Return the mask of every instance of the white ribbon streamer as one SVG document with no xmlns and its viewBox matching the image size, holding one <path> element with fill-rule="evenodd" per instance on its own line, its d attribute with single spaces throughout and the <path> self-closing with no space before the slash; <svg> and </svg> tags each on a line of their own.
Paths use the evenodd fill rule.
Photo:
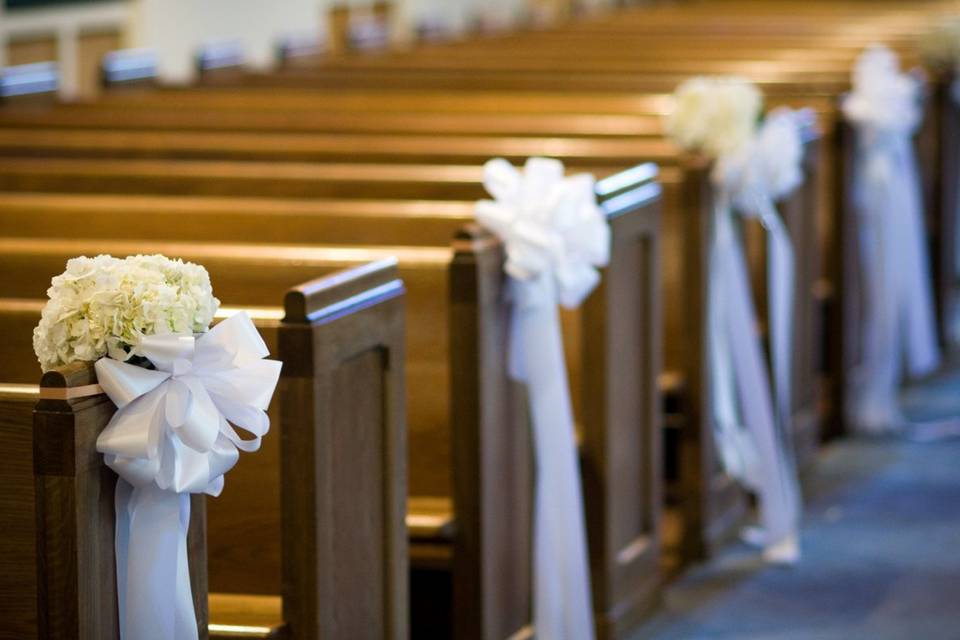
<svg viewBox="0 0 960 640">
<path fill-rule="evenodd" d="M 119 475 L 116 491 L 116 557 L 121 638 L 125 640 L 195 640 L 198 632 L 190 587 L 186 541 L 189 525 L 191 492 L 218 496 L 224 485 L 223 475 L 238 461 L 238 450 L 256 451 L 270 424 L 265 412 L 279 378 L 281 363 L 264 359 L 269 352 L 249 317 L 241 312 L 225 320 L 203 335 L 155 335 L 144 338 L 139 348 L 156 370 L 106 358 L 95 363 L 99 383 L 118 410 L 96 441 L 106 463 Z M 230 423 L 252 433 L 253 439 L 242 440 Z"/>
<path fill-rule="evenodd" d="M 854 177 L 854 201 L 857 209 L 865 304 L 861 366 L 854 376 L 847 413 L 854 426 L 869 433 L 897 431 L 909 425 L 900 408 L 899 389 L 905 372 L 913 377 L 935 370 L 940 361 L 925 234 L 918 172 L 911 139 L 921 120 L 919 84 L 911 75 L 899 73 L 896 55 L 885 47 L 873 46 L 860 56 L 853 74 L 853 90 L 842 105 L 845 116 L 857 129 L 856 167 Z"/>
<path fill-rule="evenodd" d="M 584 174 L 565 179 L 563 165 L 554 159 L 530 158 L 522 174 L 502 159 L 492 160 L 485 167 L 484 185 L 496 201 L 478 201 L 476 211 L 478 220 L 504 240 L 507 257 L 505 269 L 510 276 L 514 307 L 512 322 L 510 362 L 511 376 L 527 384 L 536 461 L 536 488 L 534 524 L 534 619 L 537 637 L 553 640 L 591 640 L 594 636 L 589 567 L 578 456 L 557 305 L 577 307 L 600 280 L 596 267 L 608 263 L 610 236 L 605 219 L 595 202 L 593 178 Z"/>
<path fill-rule="evenodd" d="M 755 136 L 734 151 L 718 157 L 712 177 L 718 191 L 710 265 L 709 324 L 713 411 L 717 430 L 718 448 L 726 469 L 759 495 L 763 534 L 751 536 L 766 547 L 767 560 L 792 564 L 800 558 L 797 537 L 801 504 L 792 437 L 791 373 L 795 276 L 794 254 L 789 235 L 773 204 L 801 184 L 802 137 L 800 131 L 811 115 L 782 109 L 771 113 Z M 732 221 L 732 209 L 760 220 L 766 231 L 768 250 L 767 280 L 774 393 L 772 397 L 762 351 L 754 331 L 755 315 L 743 250 Z"/>
</svg>

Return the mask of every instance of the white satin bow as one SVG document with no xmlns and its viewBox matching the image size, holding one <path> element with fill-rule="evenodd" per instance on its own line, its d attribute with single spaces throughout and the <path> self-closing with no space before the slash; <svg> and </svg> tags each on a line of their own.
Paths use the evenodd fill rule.
<svg viewBox="0 0 960 640">
<path fill-rule="evenodd" d="M 484 167 L 484 186 L 495 199 L 477 202 L 476 218 L 501 238 L 505 245 L 507 256 L 505 271 L 516 280 L 524 281 L 553 279 L 559 303 L 568 308 L 577 307 L 599 282 L 597 267 L 605 266 L 609 260 L 610 234 L 606 220 L 596 204 L 593 177 L 583 173 L 565 179 L 563 163 L 553 159 L 533 157 L 528 159 L 522 173 L 503 159 L 490 160 Z"/>
<path fill-rule="evenodd" d="M 852 91 L 844 100 L 842 108 L 847 119 L 861 127 L 865 127 L 873 133 L 896 132 L 908 134 L 916 130 L 921 121 L 922 113 L 920 83 L 916 77 L 900 72 L 896 54 L 883 45 L 873 45 L 864 50 L 856 62 L 852 76 Z"/>
<path fill-rule="evenodd" d="M 98 439 L 97 446 L 109 466 L 132 485 L 139 486 L 153 482 L 161 489 L 181 493 L 203 492 L 216 496 L 223 488 L 223 476 L 238 460 L 238 449 L 249 452 L 259 449 L 261 437 L 269 430 L 269 420 L 265 412 L 279 379 L 281 362 L 263 359 L 269 352 L 247 313 L 241 312 L 225 320 L 198 337 L 174 334 L 146 336 L 140 344 L 140 351 L 157 369 L 151 370 L 105 357 L 95 363 L 100 385 L 117 406 L 118 411 Z M 253 439 L 244 442 L 232 427 L 231 423 L 251 432 Z"/>
<path fill-rule="evenodd" d="M 502 238 L 508 255 L 505 270 L 510 276 L 514 301 L 510 342 L 510 374 L 527 385 L 536 464 L 536 488 L 534 522 L 534 621 L 537 637 L 555 640 L 591 640 L 594 636 L 589 567 L 579 463 L 557 303 L 570 307 L 578 305 L 599 282 L 598 268 L 609 261 L 610 232 L 605 219 L 595 201 L 592 176 L 581 175 L 565 179 L 563 165 L 554 159 L 530 158 L 522 174 L 501 158 L 486 163 L 484 184 L 496 201 L 480 201 L 475 208 L 478 220 Z"/>
<path fill-rule="evenodd" d="M 97 449 L 104 454 L 105 461 L 120 477 L 116 492 L 117 528 L 116 543 L 120 625 L 123 640 L 193 640 L 197 635 L 186 556 L 190 493 L 220 494 L 224 483 L 223 475 L 238 461 L 238 450 L 256 451 L 270 424 L 265 412 L 278 381 L 282 363 L 264 359 L 269 351 L 247 314 L 240 313 L 228 318 L 203 335 L 156 335 L 145 337 L 139 346 L 156 370 L 106 358 L 95 363 L 99 383 L 118 410 L 97 440 Z M 249 431 L 254 438 L 243 441 L 230 423 Z"/>
<path fill-rule="evenodd" d="M 935 369 L 940 360 L 923 216 L 923 205 L 917 166 L 911 138 L 921 121 L 920 85 L 917 79 L 899 71 L 896 55 L 885 47 L 873 46 L 862 54 L 853 73 L 853 90 L 843 103 L 844 116 L 858 129 L 853 197 L 857 209 L 865 307 L 862 324 L 861 364 L 853 377 L 847 410 L 852 423 L 859 429 L 873 432 L 899 430 L 908 424 L 899 407 L 899 386 L 905 370 L 917 376 Z"/>
</svg>

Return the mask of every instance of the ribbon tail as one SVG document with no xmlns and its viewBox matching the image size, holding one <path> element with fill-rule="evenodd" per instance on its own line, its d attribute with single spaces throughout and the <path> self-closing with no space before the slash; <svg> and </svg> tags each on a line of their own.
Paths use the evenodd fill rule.
<svg viewBox="0 0 960 640">
<path fill-rule="evenodd" d="M 861 430 L 869 432 L 880 432 L 892 430 L 902 419 L 897 398 L 900 344 L 897 328 L 896 255 L 891 245 L 896 244 L 890 223 L 891 211 L 885 210 L 884 200 L 889 194 L 877 184 L 878 190 L 863 201 L 864 211 L 859 220 L 860 231 L 859 238 L 864 290 L 864 310 L 862 324 L 861 357 L 856 378 L 856 385 L 851 396 L 851 422 Z"/>
<path fill-rule="evenodd" d="M 714 234 L 710 254 L 708 301 L 708 350 L 710 370 L 711 405 L 714 427 L 714 439 L 724 469 L 733 476 L 745 480 L 754 474 L 752 448 L 743 436 L 737 409 L 736 392 L 729 346 L 722 322 L 724 301 L 728 298 L 724 290 L 725 280 L 720 277 L 720 261 L 722 249 L 719 234 Z M 720 206 L 717 215 L 729 215 L 729 210 Z"/>
<path fill-rule="evenodd" d="M 523 345 L 519 353 L 528 388 L 536 461 L 536 485 L 534 527 L 534 579 L 535 593 L 534 616 L 538 637 L 560 640 L 593 640 L 594 634 L 588 556 L 578 455 L 563 350 L 559 316 L 555 305 L 514 306 L 513 339 Z"/>
<path fill-rule="evenodd" d="M 132 487 L 120 478 L 116 494 L 117 524 L 116 544 L 121 633 L 122 640 L 197 640 L 198 632 L 190 585 L 186 548 L 186 536 L 189 523 L 189 494 L 179 494 L 162 490 L 152 484 L 141 487 Z"/>
<path fill-rule="evenodd" d="M 777 430 L 770 385 L 761 346 L 754 330 L 755 315 L 744 256 L 728 215 L 719 215 L 717 219 L 717 232 L 720 236 L 718 262 L 720 269 L 719 277 L 724 279 L 725 297 L 721 321 L 722 331 L 726 336 L 743 424 L 754 448 L 756 471 L 752 487 L 758 495 L 760 503 L 760 515 L 765 534 L 765 541 L 769 549 L 784 541 L 796 538 L 799 521 L 799 484 L 788 452 L 784 447 Z"/>
<path fill-rule="evenodd" d="M 791 240 L 785 226 L 771 203 L 766 202 L 767 213 L 763 215 L 764 226 L 767 232 L 768 276 L 767 284 L 770 325 L 770 340 L 777 421 L 785 436 L 789 438 L 789 427 L 792 417 L 792 368 L 793 324 L 795 281 L 795 258 Z"/>
<path fill-rule="evenodd" d="M 862 431 L 881 432 L 900 430 L 908 425 L 899 403 L 899 389 L 905 370 L 916 376 L 938 367 L 940 356 L 936 334 L 928 259 L 922 222 L 918 175 L 909 139 L 903 136 L 889 148 L 864 147 L 859 150 L 858 166 L 862 167 L 857 177 L 860 214 L 860 251 L 865 293 L 865 306 L 862 329 L 862 356 L 850 407 L 851 421 Z M 877 171 L 875 167 L 889 167 L 888 171 Z"/>
<path fill-rule="evenodd" d="M 897 148 L 901 170 L 896 174 L 901 177 L 902 203 L 897 214 L 901 229 L 901 250 L 904 269 L 901 273 L 904 277 L 903 290 L 905 295 L 901 307 L 905 315 L 907 360 L 910 376 L 926 375 L 940 365 L 940 357 L 933 300 L 929 257 L 923 218 L 919 176 L 914 151 L 906 138 Z"/>
</svg>

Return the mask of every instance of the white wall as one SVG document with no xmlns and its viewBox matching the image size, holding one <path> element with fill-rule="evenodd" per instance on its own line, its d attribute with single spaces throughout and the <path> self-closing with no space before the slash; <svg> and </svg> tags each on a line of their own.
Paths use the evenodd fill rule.
<svg viewBox="0 0 960 640">
<path fill-rule="evenodd" d="M 282 36 L 292 34 L 319 36 L 326 32 L 326 16 L 331 6 L 348 6 L 360 9 L 372 5 L 374 0 L 110 0 L 86 4 L 26 10 L 4 10 L 0 1 L 0 66 L 4 65 L 5 43 L 11 37 L 56 35 L 62 72 L 62 95 L 73 98 L 77 85 L 77 36 L 84 31 L 111 30 L 124 34 L 124 46 L 153 48 L 158 51 L 160 79 L 169 83 L 185 83 L 195 79 L 194 57 L 200 46 L 211 41 L 236 41 L 244 48 L 250 66 L 268 69 L 274 59 L 274 47 Z M 453 33 L 462 33 L 481 17 L 508 26 L 516 22 L 535 0 L 394 0 L 393 25 L 398 43 L 410 42 L 418 24 L 425 19 L 437 21 Z"/>
<path fill-rule="evenodd" d="M 14 38 L 22 38 L 54 36 L 57 43 L 57 51 L 61 72 L 61 95 L 68 99 L 76 96 L 79 80 L 78 37 L 82 32 L 111 31 L 123 32 L 130 21 L 130 3 L 116 0 L 78 5 L 70 5 L 31 9 L 5 10 L 0 1 L 0 67 L 5 63 L 6 43 Z"/>
<path fill-rule="evenodd" d="M 323 27 L 323 15 L 318 0 L 134 0 L 135 9 L 131 26 L 131 38 L 133 46 L 154 48 L 159 54 L 159 70 L 162 81 L 173 83 L 185 83 L 194 79 L 194 56 L 199 47 L 209 41 L 235 41 L 241 44 L 250 65 L 257 68 L 269 68 L 274 59 L 274 46 L 283 35 L 293 33 L 318 35 Z"/>
</svg>

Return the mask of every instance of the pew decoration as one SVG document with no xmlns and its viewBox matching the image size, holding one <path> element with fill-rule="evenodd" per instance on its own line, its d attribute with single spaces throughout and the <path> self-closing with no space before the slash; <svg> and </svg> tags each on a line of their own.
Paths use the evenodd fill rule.
<svg viewBox="0 0 960 640">
<path fill-rule="evenodd" d="M 534 522 L 534 623 L 539 638 L 594 638 L 589 568 L 578 457 L 557 302 L 568 309 L 578 306 L 601 280 L 598 268 L 608 264 L 610 248 L 610 229 L 595 200 L 593 176 L 583 174 L 565 178 L 563 163 L 549 158 L 530 158 L 521 173 L 502 158 L 486 163 L 483 184 L 494 199 L 477 202 L 476 219 L 502 239 L 506 252 L 505 270 L 510 279 L 513 302 L 509 365 L 511 377 L 527 384 L 536 460 L 536 488 Z"/>
<path fill-rule="evenodd" d="M 239 451 L 256 452 L 270 425 L 265 412 L 278 381 L 281 363 L 265 359 L 268 349 L 246 313 L 235 314 L 207 331 L 218 305 L 204 267 L 159 256 L 134 256 L 123 260 L 107 256 L 69 260 L 65 274 L 55 277 L 33 342 L 44 369 L 76 361 L 94 361 L 99 385 L 118 409 L 98 438 L 97 450 L 104 454 L 105 463 L 119 475 L 115 490 L 117 583 L 120 636 L 126 640 L 196 640 L 198 631 L 189 578 L 186 535 L 190 523 L 190 493 L 221 494 L 225 474 L 237 463 Z M 243 428 L 254 437 L 244 440 L 233 427 Z"/>
<path fill-rule="evenodd" d="M 798 534 L 801 500 L 791 433 L 791 382 L 795 259 L 789 234 L 773 204 L 798 187 L 802 181 L 803 129 L 813 124 L 810 111 L 774 110 L 758 128 L 762 97 L 752 83 L 733 77 L 694 78 L 678 87 L 667 127 L 674 141 L 715 161 L 710 179 L 717 190 L 711 240 L 708 306 L 708 317 L 711 406 L 716 444 L 725 469 L 759 496 L 761 529 L 746 530 L 745 538 L 764 547 L 764 558 L 771 563 L 794 564 L 800 559 Z M 733 212 L 758 220 L 766 231 L 772 389 L 760 341 L 755 331 L 756 319 L 742 242 L 734 223 Z"/>
<path fill-rule="evenodd" d="M 905 373 L 913 377 L 929 373 L 939 366 L 941 355 L 938 347 L 918 169 L 912 139 L 922 120 L 921 83 L 916 77 L 900 72 L 897 56 L 884 46 L 873 46 L 863 51 L 853 71 L 852 90 L 843 103 L 843 115 L 856 131 L 856 154 L 853 191 L 859 237 L 861 268 L 864 280 L 864 304 L 860 368 L 854 373 L 847 412 L 853 427 L 870 433 L 900 431 L 909 425 L 899 405 L 899 388 Z"/>
</svg>

